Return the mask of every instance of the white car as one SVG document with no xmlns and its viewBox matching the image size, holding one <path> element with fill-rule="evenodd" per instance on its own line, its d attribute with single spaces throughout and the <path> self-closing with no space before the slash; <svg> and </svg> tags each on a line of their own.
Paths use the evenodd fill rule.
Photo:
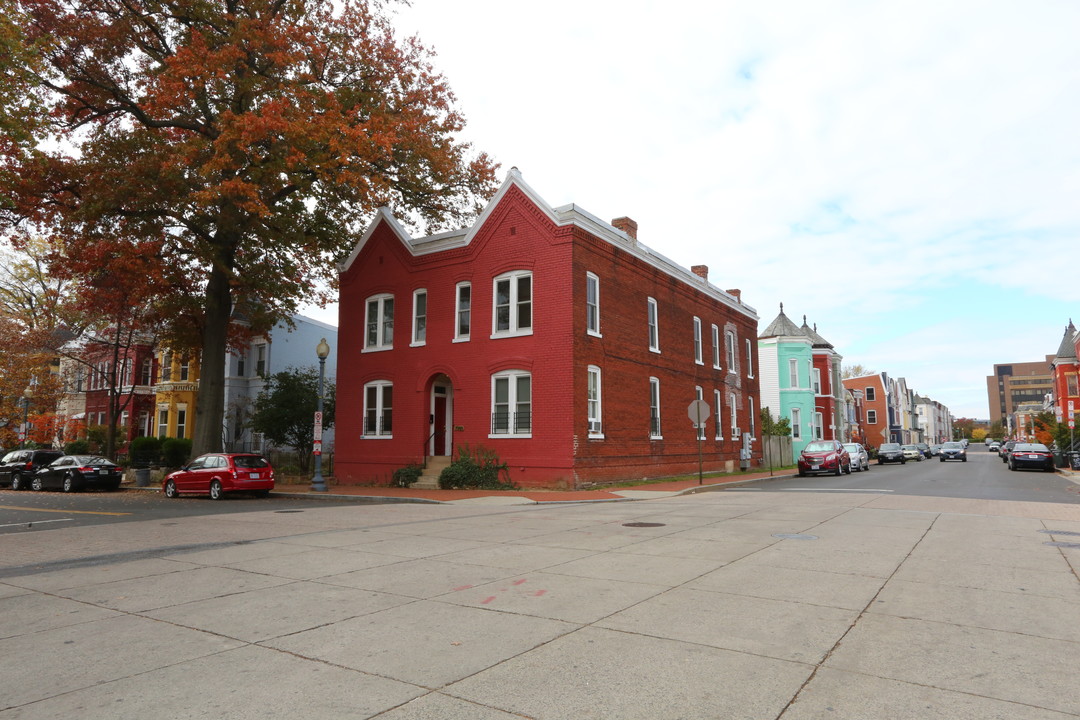
<svg viewBox="0 0 1080 720">
<path fill-rule="evenodd" d="M 869 455 L 863 445 L 856 443 L 845 443 L 844 448 L 848 451 L 851 461 L 851 467 L 852 471 L 869 471 L 870 467 L 869 459 Z"/>
<path fill-rule="evenodd" d="M 906 460 L 922 461 L 924 457 L 922 453 L 916 445 L 912 444 L 902 445 L 902 451 Z"/>
</svg>

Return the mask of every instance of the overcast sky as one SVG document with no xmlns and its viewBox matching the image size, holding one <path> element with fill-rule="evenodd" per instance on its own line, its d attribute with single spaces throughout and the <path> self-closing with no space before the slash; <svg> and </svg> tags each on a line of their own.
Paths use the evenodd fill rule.
<svg viewBox="0 0 1080 720">
<path fill-rule="evenodd" d="M 508 3 L 503 0 L 412 0 L 412 7 L 398 12 L 397 26 L 435 50 L 437 67 L 447 78 L 468 121 L 467 138 L 502 164 L 501 179 L 512 165 L 551 206 L 573 202 L 606 221 L 627 214 L 639 223 L 639 240 L 683 265 L 706 264 L 715 286 L 742 289 L 744 301 L 757 309 L 762 329 L 777 316 L 780 302 L 797 323 L 804 314 L 850 363 L 907 378 L 909 387 L 949 406 L 955 416 L 989 417 L 985 378 L 996 363 L 1034 361 L 1056 352 L 1069 318 L 1080 319 L 1080 2 L 1041 0 L 859 2 L 739 0 Z"/>
</svg>

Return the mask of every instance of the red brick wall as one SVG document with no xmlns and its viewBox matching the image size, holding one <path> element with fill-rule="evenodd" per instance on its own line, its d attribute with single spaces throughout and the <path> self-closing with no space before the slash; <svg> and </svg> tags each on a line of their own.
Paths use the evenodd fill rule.
<svg viewBox="0 0 1080 720">
<path fill-rule="evenodd" d="M 698 444 L 686 412 L 698 384 L 711 407 L 714 387 L 724 392 L 724 439 L 716 442 L 714 418 L 710 418 L 703 448 L 706 470 L 738 465 L 739 442 L 729 439 L 727 394 L 736 393 L 740 428 L 748 431 L 747 402 L 751 396 L 759 408 L 757 380 L 745 376 L 745 339 L 750 337 L 756 370 L 756 319 L 727 307 L 576 226 L 558 227 L 515 186 L 510 187 L 468 246 L 413 258 L 386 223 L 379 225 L 341 280 L 335 474 L 341 483 L 386 483 L 396 469 L 422 460 L 427 439 L 431 381 L 442 373 L 452 382 L 456 449 L 467 443 L 495 450 L 510 467 L 512 481 L 524 487 L 571 487 L 616 479 L 663 476 L 698 470 Z M 511 368 L 532 372 L 532 438 L 490 437 L 491 374 Z M 491 339 L 493 278 L 512 269 L 533 272 L 533 334 L 522 337 Z M 376 379 L 394 382 L 393 439 L 362 439 L 363 386 Z M 394 348 L 388 351 L 363 353 L 365 299 L 383 292 L 395 296 Z M 604 440 L 589 439 L 587 423 L 587 367 L 591 364 L 602 368 Z M 710 324 L 737 331 L 737 374 L 712 369 Z M 454 343 L 455 287 L 460 281 L 472 282 L 472 329 L 470 342 Z M 427 345 L 410 348 L 413 291 L 421 287 L 428 292 Z M 600 276 L 601 339 L 586 333 L 586 271 Z M 649 440 L 649 376 L 661 379 L 663 440 Z M 646 297 L 658 300 L 661 354 L 649 352 Z M 702 318 L 704 365 L 694 364 L 692 316 Z"/>
</svg>

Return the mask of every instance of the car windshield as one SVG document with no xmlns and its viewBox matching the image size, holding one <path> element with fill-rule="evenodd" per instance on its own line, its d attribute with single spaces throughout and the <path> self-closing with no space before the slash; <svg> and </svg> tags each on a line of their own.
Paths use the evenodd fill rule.
<svg viewBox="0 0 1080 720">
<path fill-rule="evenodd" d="M 909 445 L 903 445 L 902 448 L 906 450 L 917 450 L 917 447 L 914 445 L 907 444 Z"/>
<path fill-rule="evenodd" d="M 900 450 L 900 445 L 893 443 L 885 443 L 880 446 L 880 450 L 885 451 L 893 451 Z"/>
<path fill-rule="evenodd" d="M 835 446 L 831 443 L 827 442 L 810 442 L 804 450 L 811 452 L 826 452 L 835 450 Z"/>
<path fill-rule="evenodd" d="M 858 452 L 860 447 L 856 444 L 844 444 L 843 447 L 849 452 Z"/>
<path fill-rule="evenodd" d="M 92 466 L 110 464 L 110 461 L 102 457 L 98 456 L 81 455 L 79 456 L 72 456 L 72 460 L 77 464 L 81 466 Z"/>
<path fill-rule="evenodd" d="M 963 447 L 961 443 L 957 442 L 948 442 L 943 445 L 943 449 L 962 449 Z"/>
</svg>

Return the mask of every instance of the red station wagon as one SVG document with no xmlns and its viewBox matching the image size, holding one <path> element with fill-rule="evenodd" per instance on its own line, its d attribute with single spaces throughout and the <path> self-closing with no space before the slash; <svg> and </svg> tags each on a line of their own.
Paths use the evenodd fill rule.
<svg viewBox="0 0 1080 720">
<path fill-rule="evenodd" d="M 166 476 L 163 481 L 163 492 L 166 497 L 173 498 L 187 494 L 209 495 L 214 500 L 221 500 L 226 492 L 249 492 L 265 498 L 274 487 L 274 471 L 269 462 L 260 455 L 248 453 L 212 453 L 199 456 L 181 469 Z"/>
</svg>

